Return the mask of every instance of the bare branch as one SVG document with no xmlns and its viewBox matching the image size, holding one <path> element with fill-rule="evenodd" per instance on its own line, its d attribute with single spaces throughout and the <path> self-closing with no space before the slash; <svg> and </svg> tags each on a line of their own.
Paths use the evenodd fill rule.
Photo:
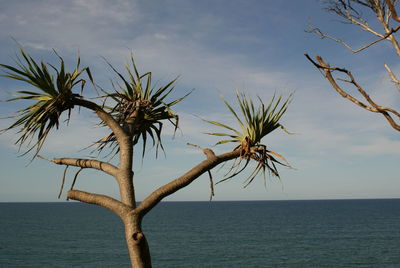
<svg viewBox="0 0 400 268">
<path fill-rule="evenodd" d="M 95 169 L 100 170 L 110 175 L 115 177 L 120 169 L 109 163 L 100 161 L 98 160 L 87 159 L 71 158 L 62 158 L 48 159 L 42 156 L 38 155 L 38 157 L 43 159 L 54 163 L 60 165 L 66 165 L 79 167 L 84 168 L 91 168 Z"/>
<path fill-rule="evenodd" d="M 328 35 L 324 34 L 317 29 L 313 29 L 308 32 L 313 32 L 319 35 L 323 38 L 328 38 L 343 45 L 348 49 L 354 53 L 361 51 L 385 39 L 391 42 L 398 56 L 400 56 L 400 47 L 395 36 L 392 34 L 399 30 L 400 26 L 393 28 L 389 27 L 389 18 L 393 16 L 398 18 L 392 0 L 371 0 L 366 1 L 356 0 L 350 0 L 346 1 L 342 0 L 331 1 L 329 1 L 330 5 L 327 9 L 328 12 L 331 12 L 345 19 L 347 23 L 359 26 L 364 31 L 371 33 L 379 38 L 358 49 L 351 48 L 348 44 L 341 40 Z M 371 27 L 366 19 L 364 19 L 361 12 L 353 7 L 352 4 L 357 4 L 368 9 L 373 12 L 376 18 L 380 23 L 384 30 L 384 33 L 381 33 Z M 386 6 L 385 2 L 388 3 Z"/>
<path fill-rule="evenodd" d="M 400 22 L 400 17 L 398 16 L 394 6 L 394 4 L 392 0 L 385 0 L 386 3 L 390 11 L 391 15 L 391 16 L 395 21 Z"/>
<path fill-rule="evenodd" d="M 384 65 L 389 74 L 389 76 L 391 80 L 397 87 L 400 92 L 400 82 L 394 74 L 390 68 L 386 63 L 385 65 Z"/>
<path fill-rule="evenodd" d="M 354 49 L 342 40 L 338 39 L 323 33 L 318 28 L 314 28 L 306 32 L 313 33 L 314 33 L 321 36 L 321 38 L 327 38 L 341 44 L 349 50 L 354 53 L 357 53 L 364 50 L 377 43 L 381 41 L 386 39 L 394 33 L 400 30 L 400 26 L 398 26 L 394 29 L 390 29 L 389 32 L 383 35 L 380 38 L 373 41 L 357 49 Z"/>
<path fill-rule="evenodd" d="M 376 31 L 369 26 L 368 22 L 363 19 L 359 14 L 355 16 L 351 13 L 350 9 L 347 6 L 341 13 L 339 12 L 334 12 L 345 19 L 352 24 L 359 26 L 362 30 L 369 32 L 377 36 L 381 37 L 384 36 L 380 33 Z M 352 11 L 356 10 L 352 8 L 351 8 Z"/>
<path fill-rule="evenodd" d="M 90 204 L 94 204 L 105 208 L 113 212 L 122 218 L 128 213 L 132 210 L 131 209 L 130 207 L 115 199 L 111 197 L 104 195 L 96 194 L 78 190 L 69 190 L 68 193 L 67 198 L 70 199 L 76 200 Z"/>
<path fill-rule="evenodd" d="M 386 9 L 385 5 L 383 1 L 375 1 L 374 4 L 376 8 L 375 7 L 375 12 L 378 20 L 379 20 L 386 33 L 390 33 L 392 29 L 390 29 L 388 20 L 385 17 L 385 9 Z M 387 38 L 392 44 L 395 49 L 398 56 L 400 56 L 400 46 L 397 40 L 393 34 L 390 34 Z M 381 3 L 382 5 L 379 4 Z"/>
<path fill-rule="evenodd" d="M 392 127 L 396 130 L 400 131 L 400 124 L 396 123 L 392 116 L 394 116 L 400 119 L 400 113 L 393 109 L 376 104 L 372 99 L 355 80 L 351 72 L 343 68 L 331 67 L 325 63 L 321 56 L 316 57 L 318 63 L 313 60 L 306 54 L 307 59 L 312 62 L 314 66 L 323 71 L 326 77 L 336 91 L 343 97 L 349 100 L 355 104 L 369 111 L 377 113 L 381 113 L 387 120 Z M 349 78 L 347 81 L 355 86 L 358 91 L 369 104 L 369 105 L 366 104 L 354 97 L 349 94 L 340 87 L 337 83 L 335 79 L 332 75 L 332 71 L 338 71 L 344 73 Z"/>
<path fill-rule="evenodd" d="M 204 149 L 204 153 L 207 155 L 207 159 L 203 161 L 199 164 L 178 178 L 165 185 L 160 187 L 143 200 L 137 208 L 138 214 L 141 214 L 143 216 L 155 206 L 164 198 L 185 187 L 206 172 L 207 172 L 219 164 L 223 162 L 231 160 L 240 157 L 240 150 L 236 150 L 224 154 L 212 156 L 213 152 L 209 149 Z"/>
</svg>

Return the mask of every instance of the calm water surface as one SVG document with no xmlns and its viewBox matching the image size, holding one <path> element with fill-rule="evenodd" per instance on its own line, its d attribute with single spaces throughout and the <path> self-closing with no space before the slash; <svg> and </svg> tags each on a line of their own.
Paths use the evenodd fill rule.
<svg viewBox="0 0 400 268">
<path fill-rule="evenodd" d="M 148 238 L 153 259 L 153 267 L 239 267 L 244 268 L 291 267 L 295 268 L 310 267 L 322 268 L 327 267 L 400 267 L 400 200 L 332 200 L 328 201 L 279 201 L 235 202 L 163 202 L 144 219 L 144 230 Z M 130 267 L 124 240 L 123 227 L 119 219 L 107 210 L 86 204 L 68 202 L 70 203 L 0 203 L 0 267 Z"/>
</svg>

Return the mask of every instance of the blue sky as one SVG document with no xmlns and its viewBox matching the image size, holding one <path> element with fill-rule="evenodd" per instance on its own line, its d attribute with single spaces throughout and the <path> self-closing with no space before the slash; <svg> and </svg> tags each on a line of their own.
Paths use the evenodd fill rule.
<svg viewBox="0 0 400 268">
<path fill-rule="evenodd" d="M 400 181 L 398 167 L 400 156 L 399 134 L 388 125 L 382 116 L 367 112 L 342 99 L 315 68 L 306 60 L 303 54 L 321 55 L 330 63 L 351 69 L 358 79 L 378 102 L 393 107 L 400 107 L 398 90 L 392 86 L 383 68 L 384 63 L 390 64 L 395 71 L 400 69 L 394 52 L 389 44 L 381 43 L 362 53 L 353 55 L 338 44 L 304 32 L 309 22 L 357 47 L 373 38 L 351 26 L 340 24 L 336 19 L 322 10 L 324 6 L 317 0 L 289 1 L 194 1 L 190 0 L 152 1 L 121 0 L 117 1 L 92 0 L 56 1 L 39 0 L 35 1 L 0 1 L 0 63 L 11 64 L 17 48 L 14 38 L 36 57 L 51 62 L 55 59 L 51 51 L 55 48 L 71 66 L 79 51 L 84 65 L 90 66 L 96 82 L 104 88 L 110 88 L 110 79 L 116 78 L 101 57 L 106 58 L 121 71 L 132 50 L 141 71 L 152 71 L 159 85 L 180 75 L 175 94 L 178 98 L 195 87 L 195 92 L 175 108 L 181 117 L 181 129 L 175 137 L 171 128 L 166 128 L 164 139 L 167 155 L 155 159 L 154 150 L 149 152 L 142 163 L 138 156 L 135 165 L 135 182 L 138 198 L 142 199 L 153 190 L 183 173 L 204 158 L 201 152 L 186 145 L 187 141 L 203 147 L 213 146 L 215 139 L 202 133 L 215 129 L 194 116 L 230 123 L 234 122 L 218 96 L 223 95 L 232 102 L 236 89 L 254 97 L 258 95 L 267 102 L 275 92 L 286 96 L 295 91 L 294 99 L 282 121 L 286 128 L 297 134 L 290 135 L 278 130 L 262 141 L 271 149 L 284 155 L 295 169 L 281 169 L 281 180 L 268 178 L 265 189 L 262 177 L 243 190 L 244 175 L 216 186 L 216 200 L 272 200 L 295 199 L 368 198 L 400 198 Z M 0 134 L 0 201 L 56 201 L 64 168 L 39 159 L 29 164 L 30 157 L 18 157 L 17 148 L 13 144 L 15 133 Z M 53 133 L 42 153 L 45 157 L 86 156 L 88 152 L 78 152 L 105 133 L 92 126 L 97 122 L 93 113 L 73 113 L 71 125 Z M 112 178 L 85 170 L 79 177 L 76 188 L 89 191 L 117 196 L 117 186 Z M 167 200 L 209 200 L 208 176 L 203 176 L 188 187 L 172 196 Z M 0 99 L 5 100 L 16 90 L 25 89 L 26 85 L 1 78 L 0 83 Z M 0 106 L 0 114 L 5 117 L 22 106 L 2 102 Z M 211 147 L 218 152 L 231 150 L 233 146 Z M 76 171 L 70 168 L 67 179 L 68 188 Z M 2 129 L 9 125 L 9 119 L 2 119 L 0 123 Z M 222 170 L 214 173 L 215 181 L 224 175 Z M 87 95 L 94 96 L 94 90 L 86 88 Z"/>
</svg>

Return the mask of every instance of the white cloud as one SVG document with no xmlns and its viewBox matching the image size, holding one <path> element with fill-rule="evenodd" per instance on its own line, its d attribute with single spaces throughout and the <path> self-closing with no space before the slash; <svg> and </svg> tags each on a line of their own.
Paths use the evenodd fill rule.
<svg viewBox="0 0 400 268">
<path fill-rule="evenodd" d="M 24 42 L 23 46 L 26 48 L 30 48 L 38 50 L 50 50 L 48 51 L 52 50 L 52 48 L 48 46 L 47 46 L 43 43 L 28 42 Z"/>
<path fill-rule="evenodd" d="M 114 0 L 110 5 L 110 1 L 104 0 L 75 0 L 72 2 L 76 5 L 72 8 L 79 13 L 77 14 L 86 14 L 86 19 L 95 20 L 99 21 L 101 23 L 105 20 L 111 20 L 112 22 L 127 23 L 132 21 L 138 18 L 139 14 L 136 10 L 136 0 Z"/>
<path fill-rule="evenodd" d="M 348 152 L 352 154 L 368 156 L 372 157 L 376 157 L 382 155 L 400 155 L 400 141 L 396 140 L 391 140 L 387 138 L 383 137 L 379 137 L 374 140 L 368 142 L 370 143 L 366 144 L 355 144 L 348 147 Z"/>
</svg>

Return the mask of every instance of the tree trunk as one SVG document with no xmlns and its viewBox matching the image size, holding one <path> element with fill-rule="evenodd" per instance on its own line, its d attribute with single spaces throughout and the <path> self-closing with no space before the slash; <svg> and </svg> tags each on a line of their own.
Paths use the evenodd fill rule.
<svg viewBox="0 0 400 268">
<path fill-rule="evenodd" d="M 151 268 L 152 266 L 151 261 L 151 257 L 147 240 L 141 229 L 141 218 L 135 214 L 133 215 L 129 215 L 123 220 L 125 225 L 125 233 L 126 241 L 131 263 L 132 268 Z"/>
</svg>

